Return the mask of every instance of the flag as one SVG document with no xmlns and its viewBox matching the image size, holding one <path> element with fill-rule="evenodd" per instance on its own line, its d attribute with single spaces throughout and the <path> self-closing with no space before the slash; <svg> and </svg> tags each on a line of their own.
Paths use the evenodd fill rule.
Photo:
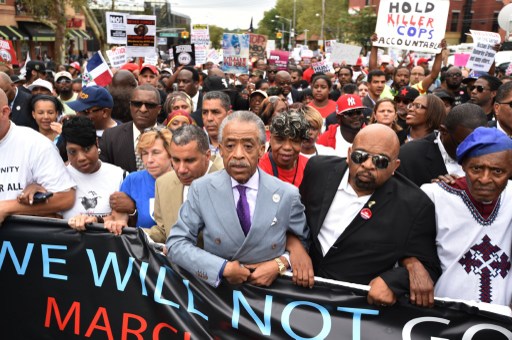
<svg viewBox="0 0 512 340">
<path fill-rule="evenodd" d="M 253 24 L 253 17 L 251 17 L 250 26 L 248 30 L 249 33 L 252 33 L 254 31 Z"/>
<path fill-rule="evenodd" d="M 84 86 L 93 85 L 103 86 L 104 87 L 110 84 L 112 79 L 113 75 L 107 63 L 104 59 L 100 52 L 98 50 L 88 61 L 86 67 L 86 71 L 83 77 Z"/>
</svg>

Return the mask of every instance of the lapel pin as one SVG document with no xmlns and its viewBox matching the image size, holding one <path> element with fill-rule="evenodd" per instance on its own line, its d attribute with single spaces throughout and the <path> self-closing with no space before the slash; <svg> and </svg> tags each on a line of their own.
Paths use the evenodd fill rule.
<svg viewBox="0 0 512 340">
<path fill-rule="evenodd" d="M 18 111 L 22 108 L 19 106 L 17 106 L 16 109 Z"/>
<path fill-rule="evenodd" d="M 372 208 L 372 206 L 376 204 L 376 202 L 372 200 L 373 201 L 369 201 L 368 203 L 368 207 L 371 208 Z"/>
<path fill-rule="evenodd" d="M 360 211 L 360 215 L 363 219 L 367 220 L 371 218 L 372 214 L 371 210 L 369 208 L 365 208 Z"/>
<path fill-rule="evenodd" d="M 275 225 L 277 223 L 277 219 L 275 216 L 272 221 L 271 226 Z"/>
<path fill-rule="evenodd" d="M 272 196 L 272 200 L 276 203 L 278 203 L 280 200 L 280 196 L 279 194 L 275 194 Z"/>
</svg>

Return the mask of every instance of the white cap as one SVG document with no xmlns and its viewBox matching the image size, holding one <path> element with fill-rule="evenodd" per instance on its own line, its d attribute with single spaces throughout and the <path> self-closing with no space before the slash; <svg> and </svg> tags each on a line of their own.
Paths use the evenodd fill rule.
<svg viewBox="0 0 512 340">
<path fill-rule="evenodd" d="M 49 82 L 45 80 L 41 79 L 37 79 L 30 85 L 26 88 L 31 91 L 36 87 L 42 87 L 47 89 L 51 92 L 53 93 L 53 85 Z"/>
</svg>

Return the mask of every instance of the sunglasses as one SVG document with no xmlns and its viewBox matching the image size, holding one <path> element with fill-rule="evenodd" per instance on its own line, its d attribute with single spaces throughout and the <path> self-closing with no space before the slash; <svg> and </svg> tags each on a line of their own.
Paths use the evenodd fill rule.
<svg viewBox="0 0 512 340">
<path fill-rule="evenodd" d="M 425 109 L 426 111 L 427 107 L 426 106 L 419 103 L 411 103 L 407 105 L 407 109 L 413 109 L 411 108 L 420 109 Z"/>
<path fill-rule="evenodd" d="M 456 78 L 462 77 L 462 74 L 460 73 L 456 73 L 452 74 L 446 74 L 446 77 L 449 78 L 454 78 L 458 77 Z"/>
<path fill-rule="evenodd" d="M 497 102 L 498 104 L 503 105 L 508 105 L 512 110 L 512 101 L 507 103 L 501 102 Z"/>
<path fill-rule="evenodd" d="M 487 89 L 488 88 L 484 88 L 486 87 L 480 85 L 476 86 L 473 85 L 468 87 L 471 93 L 472 91 L 473 93 L 474 89 L 476 89 L 478 93 L 482 93 L 483 91 Z"/>
<path fill-rule="evenodd" d="M 363 110 L 359 109 L 352 109 L 354 110 L 349 110 L 341 113 L 341 115 L 348 117 L 350 117 L 357 116 L 363 114 Z"/>
<path fill-rule="evenodd" d="M 103 108 L 96 108 L 94 109 L 90 109 L 82 111 L 81 112 L 82 114 L 89 115 L 93 113 L 97 112 L 101 110 L 103 110 Z"/>
<path fill-rule="evenodd" d="M 275 70 L 271 70 L 267 71 L 267 73 L 277 73 L 277 71 Z"/>
<path fill-rule="evenodd" d="M 139 101 L 131 101 L 130 103 L 133 107 L 137 108 L 137 109 L 142 107 L 143 104 L 147 109 L 153 109 L 157 108 L 160 104 L 156 103 L 145 102 Z"/>
<path fill-rule="evenodd" d="M 402 98 L 404 99 L 397 97 L 396 96 L 394 100 L 396 104 L 402 103 L 406 105 L 409 105 L 412 101 L 408 99 Z"/>
<path fill-rule="evenodd" d="M 60 79 L 62 80 L 58 80 L 57 83 L 60 84 L 67 84 L 71 83 L 71 80 L 67 79 Z"/>
<path fill-rule="evenodd" d="M 379 169 L 386 169 L 389 165 L 390 161 L 391 161 L 389 157 L 382 155 L 372 155 L 366 152 L 359 150 L 355 150 L 357 151 L 352 151 L 350 157 L 353 162 L 357 164 L 361 164 L 371 157 L 372 163 Z"/>
</svg>

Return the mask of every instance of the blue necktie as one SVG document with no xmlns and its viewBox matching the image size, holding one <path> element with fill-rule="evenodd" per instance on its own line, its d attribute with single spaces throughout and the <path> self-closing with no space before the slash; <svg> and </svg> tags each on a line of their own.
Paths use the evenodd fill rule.
<svg viewBox="0 0 512 340">
<path fill-rule="evenodd" d="M 250 210 L 246 195 L 246 191 L 247 187 L 239 185 L 235 187 L 239 190 L 240 197 L 238 201 L 236 209 L 239 220 L 243 231 L 245 236 L 247 236 L 251 226 Z"/>
</svg>

